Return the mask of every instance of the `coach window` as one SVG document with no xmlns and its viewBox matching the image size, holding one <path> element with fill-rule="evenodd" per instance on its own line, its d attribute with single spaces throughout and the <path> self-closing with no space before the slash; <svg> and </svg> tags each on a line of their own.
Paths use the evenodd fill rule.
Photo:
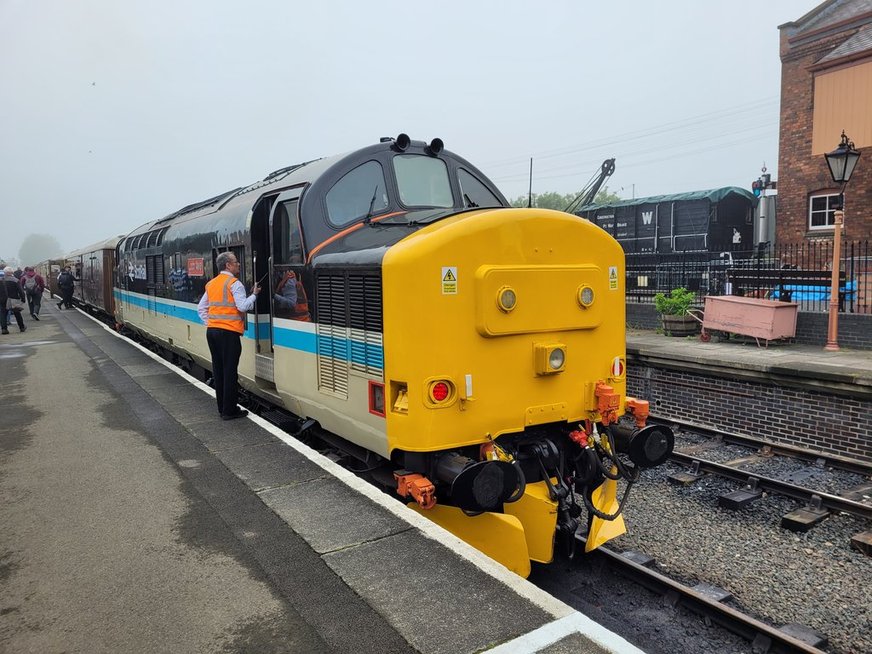
<svg viewBox="0 0 872 654">
<path fill-rule="evenodd" d="M 352 170 L 340 179 L 326 194 L 326 200 L 329 223 L 337 227 L 343 227 L 369 215 L 375 215 L 387 208 L 388 200 L 384 176 L 381 165 L 374 161 L 369 161 Z"/>
<path fill-rule="evenodd" d="M 840 194 L 821 194 L 811 196 L 809 200 L 809 229 L 813 230 L 820 229 L 829 229 L 833 227 L 834 223 L 834 213 L 839 204 Z"/>
<path fill-rule="evenodd" d="M 400 199 L 403 205 L 409 207 L 453 207 L 454 203 L 447 168 L 443 161 L 433 157 L 418 155 L 398 155 L 393 158 Z"/>
<path fill-rule="evenodd" d="M 498 198 L 477 178 L 467 171 L 462 168 L 458 170 L 458 179 L 460 186 L 464 207 L 499 207 L 503 205 Z"/>
</svg>

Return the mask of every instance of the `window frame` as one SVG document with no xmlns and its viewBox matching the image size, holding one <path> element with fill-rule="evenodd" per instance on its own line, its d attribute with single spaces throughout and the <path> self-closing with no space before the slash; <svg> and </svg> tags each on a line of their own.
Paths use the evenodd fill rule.
<svg viewBox="0 0 872 654">
<path fill-rule="evenodd" d="M 420 209 L 424 208 L 447 209 L 457 206 L 457 201 L 452 183 L 452 172 L 448 162 L 438 157 L 434 157 L 413 153 L 404 153 L 392 156 L 393 181 L 397 190 L 397 200 L 402 207 L 409 209 Z M 423 161 L 437 161 L 442 164 L 445 172 L 445 180 L 447 183 L 447 188 L 450 198 L 449 204 L 434 204 L 430 203 L 422 204 L 413 204 L 407 201 L 403 197 L 404 184 L 401 178 L 400 171 L 402 166 L 398 166 L 398 162 L 414 160 Z"/>
<path fill-rule="evenodd" d="M 387 184 L 388 184 L 383 163 L 375 158 L 360 163 L 349 170 L 333 183 L 324 195 L 324 210 L 328 225 L 335 230 L 344 230 L 366 218 L 366 210 L 361 214 L 350 218 L 341 223 L 335 220 L 332 214 L 329 198 L 330 194 L 353 174 L 372 164 L 376 165 L 381 176 L 381 183 L 382 195 L 388 198 L 384 205 L 373 206 L 373 212 L 371 217 L 377 216 L 390 210 L 390 196 Z"/>
<path fill-rule="evenodd" d="M 842 204 L 838 202 L 841 194 L 838 192 L 817 192 L 809 195 L 808 200 L 808 218 L 807 225 L 809 231 L 826 231 L 834 229 L 835 220 L 834 215 L 835 209 L 833 205 L 833 200 L 835 200 L 835 206 Z M 826 210 L 812 210 L 814 200 L 819 198 L 827 198 Z M 814 225 L 812 221 L 813 216 L 822 213 L 825 215 L 825 224 L 821 225 Z"/>
<path fill-rule="evenodd" d="M 486 208 L 503 207 L 503 204 L 497 196 L 479 177 L 463 166 L 459 166 L 456 171 L 457 180 L 459 191 L 461 195 L 461 205 L 466 206 L 466 199 L 467 191 L 472 189 L 464 189 L 464 175 L 468 177 L 486 191 L 493 199 L 496 204 L 492 205 L 478 205 L 479 207 Z M 470 200 L 475 201 L 470 196 Z"/>
</svg>

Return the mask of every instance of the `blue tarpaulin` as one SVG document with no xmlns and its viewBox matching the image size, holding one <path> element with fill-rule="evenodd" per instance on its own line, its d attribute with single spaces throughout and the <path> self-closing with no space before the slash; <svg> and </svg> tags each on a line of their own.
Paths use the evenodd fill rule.
<svg viewBox="0 0 872 654">
<path fill-rule="evenodd" d="M 783 287 L 785 294 L 789 294 L 790 300 L 795 302 L 808 301 L 829 301 L 830 297 L 830 287 L 826 287 L 805 285 L 795 285 L 785 284 Z M 856 292 L 857 282 L 851 281 L 840 287 L 840 294 L 843 294 L 846 301 L 852 301 Z M 770 296 L 774 299 L 780 299 L 780 288 L 776 288 L 771 292 Z"/>
</svg>

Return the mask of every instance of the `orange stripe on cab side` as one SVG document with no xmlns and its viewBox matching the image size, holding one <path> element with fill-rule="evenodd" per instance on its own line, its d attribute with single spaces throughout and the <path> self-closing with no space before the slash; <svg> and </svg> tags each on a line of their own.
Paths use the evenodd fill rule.
<svg viewBox="0 0 872 654">
<path fill-rule="evenodd" d="M 311 250 L 307 259 L 307 263 L 311 262 L 314 255 L 327 245 L 340 238 L 359 229 L 365 225 L 361 222 L 353 225 L 347 228 L 327 239 Z M 372 218 L 371 222 L 378 222 L 390 217 L 407 213 L 404 211 L 397 211 Z"/>
</svg>

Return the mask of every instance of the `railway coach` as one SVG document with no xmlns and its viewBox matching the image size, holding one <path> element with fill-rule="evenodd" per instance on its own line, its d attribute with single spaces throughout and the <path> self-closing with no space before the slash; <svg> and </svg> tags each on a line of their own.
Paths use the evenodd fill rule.
<svg viewBox="0 0 872 654">
<path fill-rule="evenodd" d="M 79 249 L 67 254 L 64 264 L 70 266 L 76 280 L 73 298 L 77 303 L 110 316 L 114 314 L 114 291 L 113 282 L 116 263 L 116 249 L 119 242 L 125 238 L 123 234 Z M 54 287 L 58 286 L 55 278 Z"/>
<path fill-rule="evenodd" d="M 616 484 L 623 477 L 628 491 L 641 469 L 663 463 L 673 447 L 669 429 L 645 424 L 647 404 L 625 396 L 624 255 L 618 243 L 599 227 L 569 214 L 547 210 L 510 208 L 501 192 L 472 164 L 445 149 L 440 139 L 422 143 L 401 135 L 349 153 L 282 168 L 262 180 L 188 206 L 137 228 L 116 244 L 115 321 L 208 371 L 212 364 L 196 305 L 222 251 L 232 251 L 243 265 L 239 276 L 248 288 L 256 280 L 265 288 L 247 319 L 239 375 L 246 391 L 320 425 L 379 478 L 388 477 L 392 486 L 411 506 L 520 574 L 529 574 L 531 561 L 551 562 L 558 540 L 570 541 L 587 514 L 590 549 L 625 531 Z"/>
</svg>

